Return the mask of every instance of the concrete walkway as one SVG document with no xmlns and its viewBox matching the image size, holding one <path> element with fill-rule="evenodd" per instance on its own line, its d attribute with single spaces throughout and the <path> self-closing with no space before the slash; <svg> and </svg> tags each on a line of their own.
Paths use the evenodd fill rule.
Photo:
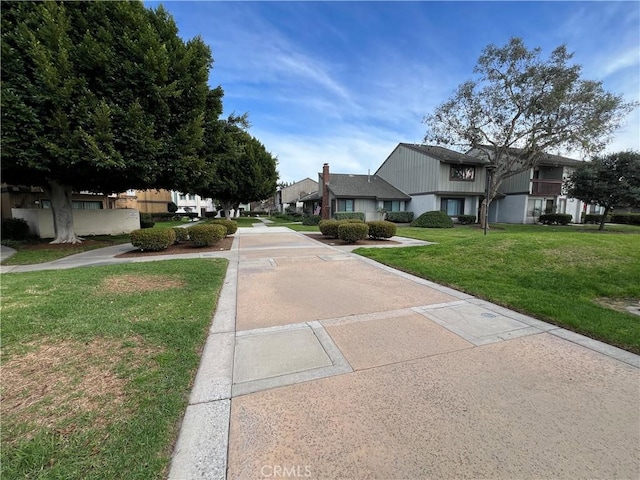
<svg viewBox="0 0 640 480">
<path fill-rule="evenodd" d="M 283 227 L 258 226 L 238 230 L 231 263 L 174 454 L 169 479 L 305 478 L 328 479 L 505 478 L 639 478 L 640 471 L 639 357 L 546 323 L 355 256 L 346 249 L 326 246 Z"/>
<path fill-rule="evenodd" d="M 515 478 L 640 478 L 640 357 L 543 322 L 353 255 L 348 247 L 325 246 L 287 228 L 256 226 L 239 229 L 230 252 L 194 255 L 229 258 L 230 263 L 182 425 L 169 474 L 169 479 L 306 478 L 320 479 Z M 39 266 L 3 267 L 2 272 L 62 268 L 189 257 L 185 255 L 116 259 L 112 256 L 132 248 L 129 244 L 88 252 Z"/>
</svg>

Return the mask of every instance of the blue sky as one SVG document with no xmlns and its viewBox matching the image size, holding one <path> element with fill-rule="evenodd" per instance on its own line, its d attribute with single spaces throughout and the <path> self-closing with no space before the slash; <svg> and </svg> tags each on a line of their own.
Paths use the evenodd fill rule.
<svg viewBox="0 0 640 480">
<path fill-rule="evenodd" d="M 425 133 L 422 118 L 449 97 L 458 85 L 469 78 L 483 48 L 489 44 L 503 45 L 513 36 L 522 37 L 529 48 L 541 47 L 545 57 L 559 44 L 566 44 L 576 63 L 583 65 L 583 78 L 602 81 L 607 90 L 631 100 L 640 100 L 640 2 L 249 2 L 173 1 L 144 3 L 152 8 L 162 3 L 173 16 L 184 39 L 200 35 L 211 48 L 215 62 L 210 77 L 211 86 L 223 86 L 225 114 L 250 112 L 251 131 L 278 159 L 281 180 L 292 182 L 308 177 L 315 179 L 326 161 L 334 173 L 373 173 L 399 142 L 421 143 Z M 637 108 L 614 137 L 607 150 L 640 149 L 640 112 Z"/>
</svg>

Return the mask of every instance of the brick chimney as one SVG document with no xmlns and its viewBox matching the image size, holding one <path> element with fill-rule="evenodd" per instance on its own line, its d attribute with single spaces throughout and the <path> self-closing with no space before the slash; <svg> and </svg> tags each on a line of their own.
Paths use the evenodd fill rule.
<svg viewBox="0 0 640 480">
<path fill-rule="evenodd" d="M 322 204 L 322 219 L 326 220 L 330 219 L 330 206 L 328 186 L 330 181 L 329 164 L 325 163 L 323 166 L 323 181 Z"/>
</svg>

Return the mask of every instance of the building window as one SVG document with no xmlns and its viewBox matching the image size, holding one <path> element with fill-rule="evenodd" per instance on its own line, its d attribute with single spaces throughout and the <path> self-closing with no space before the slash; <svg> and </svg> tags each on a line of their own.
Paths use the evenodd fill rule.
<svg viewBox="0 0 640 480">
<path fill-rule="evenodd" d="M 464 198 L 441 198 L 441 211 L 445 212 L 448 216 L 458 216 L 464 214 Z"/>
<path fill-rule="evenodd" d="M 400 206 L 401 201 L 384 201 L 383 206 L 384 210 L 387 211 L 393 211 L 393 212 L 397 211 L 401 211 Z"/>
<path fill-rule="evenodd" d="M 354 212 L 354 205 L 355 201 L 352 199 L 339 199 L 338 202 L 338 211 L 341 212 Z"/>
<path fill-rule="evenodd" d="M 475 181 L 475 166 L 454 165 L 450 165 L 450 180 L 457 181 Z"/>
</svg>

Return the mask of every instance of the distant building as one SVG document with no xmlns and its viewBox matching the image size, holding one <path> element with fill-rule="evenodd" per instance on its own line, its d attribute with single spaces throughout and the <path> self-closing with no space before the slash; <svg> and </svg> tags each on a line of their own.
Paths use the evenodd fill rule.
<svg viewBox="0 0 640 480">
<path fill-rule="evenodd" d="M 303 205 L 301 199 L 318 190 L 318 182 L 315 181 L 309 178 L 304 179 L 286 187 L 282 188 L 276 192 L 275 203 L 276 208 L 279 212 L 283 212 L 288 208 L 298 211 L 302 211 Z"/>
</svg>

